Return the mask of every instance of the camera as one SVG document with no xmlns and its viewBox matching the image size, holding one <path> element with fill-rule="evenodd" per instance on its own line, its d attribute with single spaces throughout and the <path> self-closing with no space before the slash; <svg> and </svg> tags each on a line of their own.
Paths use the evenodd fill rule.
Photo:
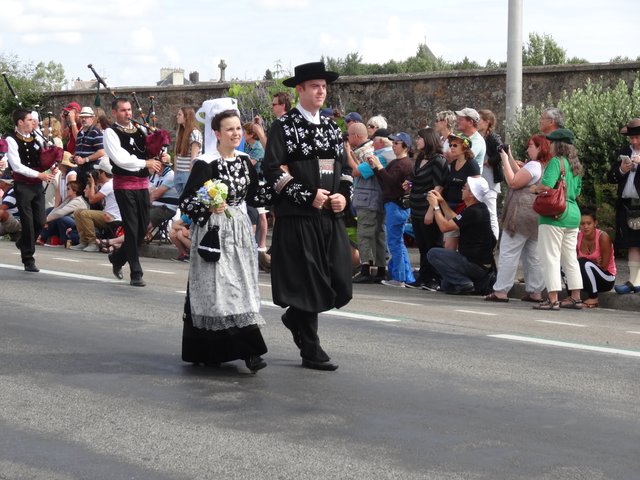
<svg viewBox="0 0 640 480">
<path fill-rule="evenodd" d="M 64 109 L 63 114 L 66 118 L 67 117 L 69 116 L 69 111 L 65 110 Z"/>
<path fill-rule="evenodd" d="M 509 144 L 499 144 L 497 148 L 498 152 L 503 152 L 508 153 L 510 146 Z"/>
</svg>

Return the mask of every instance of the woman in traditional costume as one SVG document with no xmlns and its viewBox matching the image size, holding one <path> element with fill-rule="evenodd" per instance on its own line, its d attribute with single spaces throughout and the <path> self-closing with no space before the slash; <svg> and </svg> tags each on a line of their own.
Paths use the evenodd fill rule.
<svg viewBox="0 0 640 480">
<path fill-rule="evenodd" d="M 258 265 L 254 241 L 245 201 L 252 198 L 257 186 L 257 176 L 248 156 L 237 149 L 242 139 L 242 127 L 237 110 L 226 110 L 216 114 L 211 123 L 218 143 L 216 149 L 195 159 L 190 175 L 180 200 L 180 210 L 192 220 L 192 245 L 188 286 L 183 317 L 184 323 L 182 349 L 182 360 L 194 363 L 217 364 L 242 358 L 252 373 L 268 365 L 260 356 L 268 351 L 259 328 L 266 323 L 259 312 Z M 208 180 L 223 182 L 228 188 L 228 197 L 220 206 L 208 206 L 197 193 Z M 220 246 L 220 259 L 215 262 L 205 261 L 196 251 L 207 231 L 218 226 Z"/>
</svg>

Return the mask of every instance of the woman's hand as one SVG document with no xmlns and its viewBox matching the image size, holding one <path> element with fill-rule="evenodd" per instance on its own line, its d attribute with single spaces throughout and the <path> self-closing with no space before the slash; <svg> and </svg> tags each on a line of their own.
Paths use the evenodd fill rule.
<svg viewBox="0 0 640 480">
<path fill-rule="evenodd" d="M 220 206 L 216 207 L 210 207 L 210 212 L 216 214 L 223 214 L 227 206 L 226 202 L 223 202 Z"/>
<path fill-rule="evenodd" d="M 409 192 L 411 190 L 412 184 L 413 183 L 408 180 L 406 180 L 402 183 L 402 187 L 405 192 Z"/>
<path fill-rule="evenodd" d="M 371 166 L 374 170 L 383 168 L 381 163 L 377 156 L 373 155 L 368 155 L 366 158 L 367 163 Z"/>
</svg>

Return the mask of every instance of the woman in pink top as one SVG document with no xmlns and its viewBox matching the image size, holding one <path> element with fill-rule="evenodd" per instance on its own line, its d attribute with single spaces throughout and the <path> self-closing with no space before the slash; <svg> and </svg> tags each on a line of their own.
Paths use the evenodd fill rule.
<svg viewBox="0 0 640 480">
<path fill-rule="evenodd" d="M 611 290 L 615 284 L 616 266 L 612 241 L 607 233 L 597 228 L 597 219 L 594 211 L 584 208 L 581 212 L 581 218 L 577 242 L 577 254 L 583 281 L 583 290 L 587 292 L 588 296 L 583 305 L 587 308 L 594 308 L 598 306 L 598 293 Z"/>
</svg>

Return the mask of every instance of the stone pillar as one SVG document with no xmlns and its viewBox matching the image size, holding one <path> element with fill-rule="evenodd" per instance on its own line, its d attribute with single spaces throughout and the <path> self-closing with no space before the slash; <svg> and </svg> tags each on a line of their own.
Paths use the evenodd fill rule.
<svg viewBox="0 0 640 480">
<path fill-rule="evenodd" d="M 220 77 L 219 82 L 225 82 L 225 69 L 227 68 L 227 64 L 225 63 L 224 59 L 221 59 L 220 64 L 219 62 L 218 68 L 220 68 Z"/>
</svg>

